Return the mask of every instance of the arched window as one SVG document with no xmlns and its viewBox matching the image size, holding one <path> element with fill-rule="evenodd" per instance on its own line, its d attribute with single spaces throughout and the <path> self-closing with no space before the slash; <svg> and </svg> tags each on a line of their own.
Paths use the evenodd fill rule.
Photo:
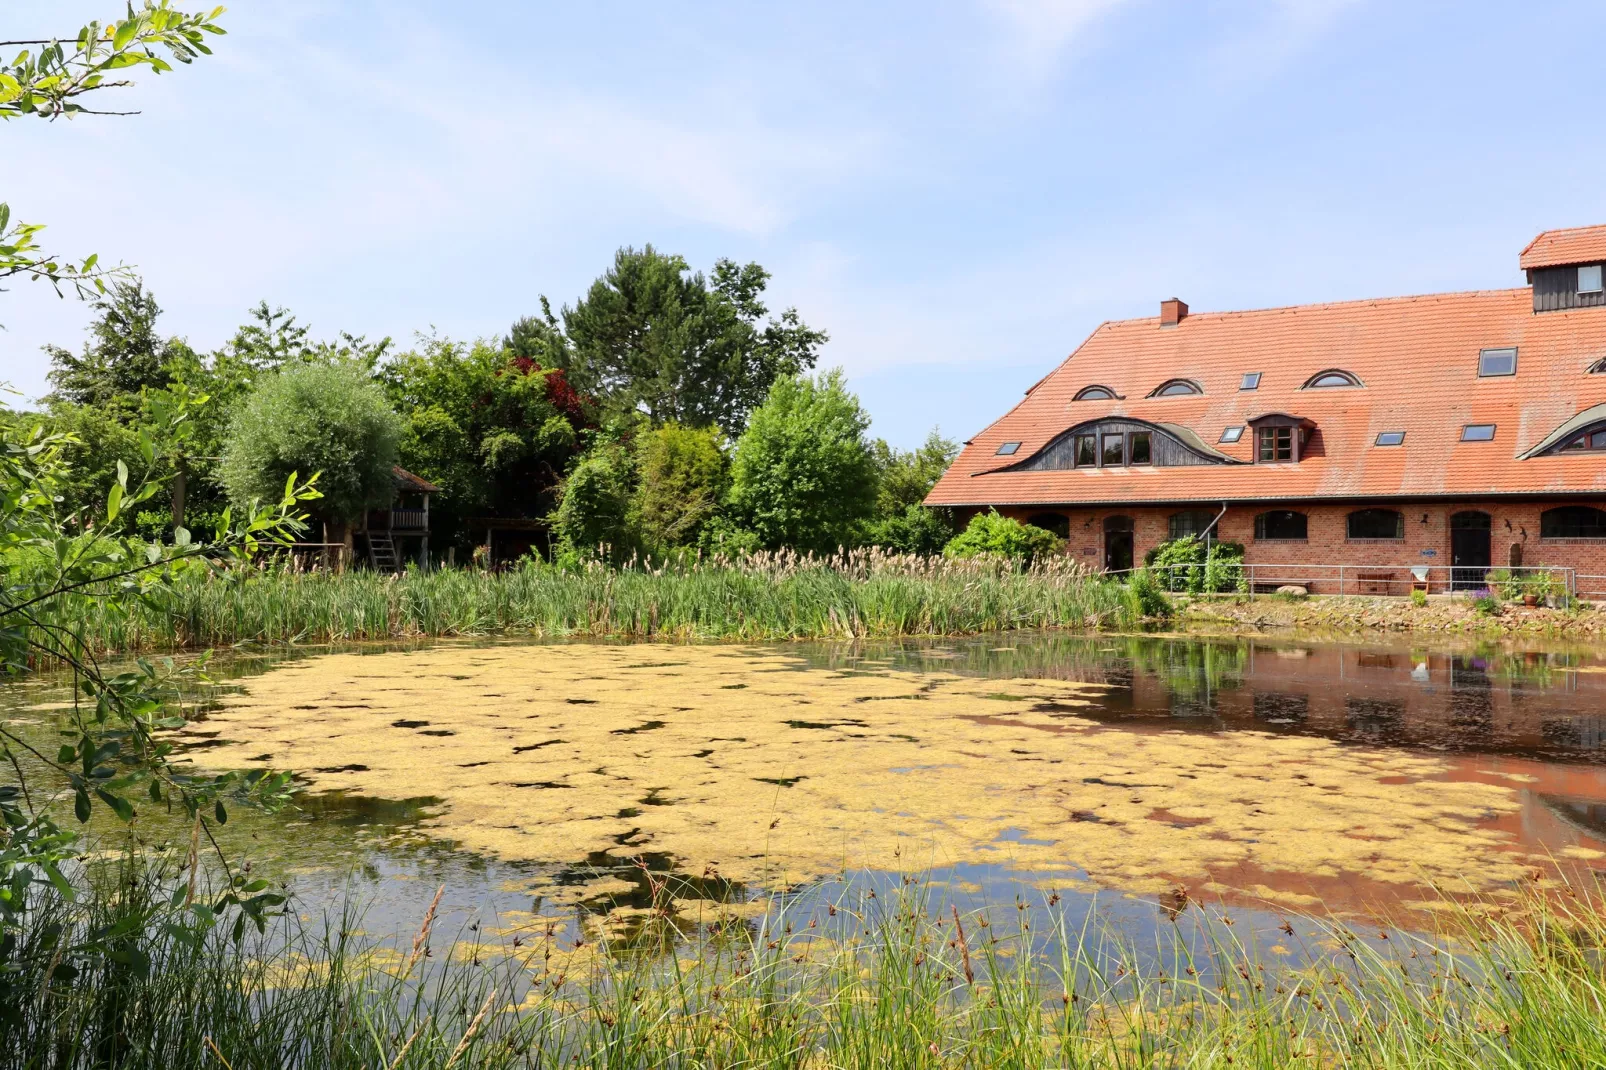
<svg viewBox="0 0 1606 1070">
<path fill-rule="evenodd" d="M 1558 448 L 1560 452 L 1590 451 L 1606 451 L 1606 424 L 1601 424 L 1584 430 L 1573 436 Z"/>
<path fill-rule="evenodd" d="M 1270 511 L 1257 515 L 1255 519 L 1255 540 L 1260 541 L 1300 541 L 1308 539 L 1308 519 L 1305 513 L 1285 511 Z"/>
<path fill-rule="evenodd" d="M 1588 370 L 1588 374 L 1606 374 L 1606 358 L 1601 358 L 1592 364 Z"/>
<path fill-rule="evenodd" d="M 1169 536 L 1173 540 L 1189 536 L 1201 536 L 1210 529 L 1217 516 L 1217 511 L 1207 510 L 1188 510 L 1171 515 L 1169 519 Z"/>
<path fill-rule="evenodd" d="M 1376 539 L 1404 539 L 1404 515 L 1398 511 L 1383 509 L 1366 509 L 1350 513 L 1347 518 L 1347 537 L 1353 540 Z"/>
<path fill-rule="evenodd" d="M 1566 506 L 1545 511 L 1541 516 L 1541 538 L 1560 538 L 1606 539 L 1606 511 L 1586 506 Z"/>
<path fill-rule="evenodd" d="M 1103 385 L 1090 385 L 1083 388 L 1072 399 L 1076 401 L 1101 400 L 1112 400 L 1117 398 L 1115 391 Z"/>
<path fill-rule="evenodd" d="M 1363 385 L 1357 377 L 1350 373 L 1341 369 L 1328 369 L 1313 376 L 1305 383 L 1303 389 L 1318 389 L 1352 387 L 1358 387 Z"/>
<path fill-rule="evenodd" d="M 1026 521 L 1028 525 L 1046 530 L 1063 539 L 1069 537 L 1069 517 L 1062 513 L 1038 513 L 1028 517 Z"/>
<path fill-rule="evenodd" d="M 1150 393 L 1149 397 L 1167 397 L 1197 395 L 1202 395 L 1204 391 L 1201 385 L 1195 381 L 1187 379 L 1172 379 L 1162 384 Z"/>
</svg>

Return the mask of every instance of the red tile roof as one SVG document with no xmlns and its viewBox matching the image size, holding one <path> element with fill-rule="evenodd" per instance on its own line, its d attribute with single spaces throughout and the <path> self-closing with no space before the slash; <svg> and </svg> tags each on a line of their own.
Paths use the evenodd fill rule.
<svg viewBox="0 0 1606 1070">
<path fill-rule="evenodd" d="M 1105 323 L 1008 413 L 974 437 L 926 499 L 931 505 L 1050 504 L 1460 496 L 1585 492 L 1606 495 L 1606 458 L 1594 453 L 1519 458 L 1584 409 L 1606 402 L 1606 374 L 1587 374 L 1589 366 L 1606 356 L 1606 306 L 1534 314 L 1531 288 L 1507 289 L 1221 313 L 1193 313 L 1171 328 L 1152 318 Z M 1233 445 L 1219 442 L 1223 429 L 1272 411 L 1310 419 L 1318 428 L 1297 465 L 1220 464 L 1047 471 L 1004 471 L 1029 459 L 1067 429 L 1100 416 L 1120 416 L 1189 428 L 1213 449 L 1245 462 L 1252 458 L 1252 432 Z M 1479 350 L 1512 345 L 1520 351 L 1515 377 L 1478 378 Z M 1352 372 L 1363 387 L 1302 390 L 1313 373 L 1335 368 Z M 1204 396 L 1145 397 L 1156 385 L 1181 376 L 1203 384 Z M 1469 422 L 1498 425 L 1492 442 L 1460 443 L 1460 429 Z M 1091 383 L 1106 384 L 1125 399 L 1072 402 L 1077 391 Z M 1383 431 L 1406 431 L 1401 447 L 1375 447 L 1375 437 Z M 1244 372 L 1263 372 L 1258 391 L 1239 390 Z M 1021 442 L 1011 457 L 996 454 L 1001 442 Z"/>
<path fill-rule="evenodd" d="M 398 466 L 393 466 L 393 476 L 396 487 L 401 490 L 422 493 L 440 493 L 440 488 L 432 483 Z"/>
<path fill-rule="evenodd" d="M 1606 224 L 1546 231 L 1537 236 L 1520 254 L 1519 266 L 1525 270 L 1601 261 L 1606 261 Z"/>
</svg>

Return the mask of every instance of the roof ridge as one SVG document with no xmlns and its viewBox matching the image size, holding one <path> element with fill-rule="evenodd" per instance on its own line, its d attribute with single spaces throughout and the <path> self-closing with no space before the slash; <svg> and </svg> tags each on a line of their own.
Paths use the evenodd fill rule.
<svg viewBox="0 0 1606 1070">
<path fill-rule="evenodd" d="M 1253 308 L 1197 312 L 1190 312 L 1183 322 L 1189 320 L 1330 309 L 1354 306 L 1372 306 L 1463 297 L 1510 295 L 1530 291 L 1530 286 L 1454 291 L 1412 295 L 1403 295 Z M 1096 330 L 1108 326 L 1159 322 L 1159 315 L 1118 320 L 1105 320 Z"/>
</svg>

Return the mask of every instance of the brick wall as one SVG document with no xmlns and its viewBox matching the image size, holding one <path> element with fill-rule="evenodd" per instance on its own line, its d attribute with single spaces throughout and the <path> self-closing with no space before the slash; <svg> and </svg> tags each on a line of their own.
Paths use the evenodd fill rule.
<svg viewBox="0 0 1606 1070">
<path fill-rule="evenodd" d="M 1405 538 L 1385 540 L 1352 540 L 1347 537 L 1347 515 L 1367 503 L 1303 506 L 1295 502 L 1229 507 L 1218 528 L 1221 539 L 1245 544 L 1247 563 L 1263 566 L 1354 565 L 1384 571 L 1383 566 L 1432 566 L 1435 592 L 1449 577 L 1442 570 L 1451 565 L 1451 515 L 1464 511 L 1480 511 L 1491 515 L 1491 566 L 1498 569 L 1510 563 L 1512 547 L 1520 547 L 1522 566 L 1570 568 L 1581 574 L 1606 577 L 1606 540 L 1549 540 L 1540 538 L 1540 513 L 1557 505 L 1580 504 L 1576 501 L 1467 501 L 1385 505 L 1405 515 Z M 1062 514 L 1069 519 L 1068 552 L 1095 567 L 1104 567 L 1104 518 L 1119 515 L 1133 518 L 1134 560 L 1140 565 L 1147 550 L 1169 539 L 1169 519 L 1179 507 L 1086 508 L 1003 507 L 998 511 L 1021 521 L 1044 512 Z M 1290 509 L 1307 514 L 1308 538 L 1301 541 L 1255 540 L 1254 516 L 1269 509 Z M 1336 571 L 1291 568 L 1286 578 L 1314 580 L 1316 590 L 1335 589 Z M 1606 578 L 1579 585 L 1606 593 Z M 1278 577 L 1267 568 L 1256 580 L 1262 583 Z M 1606 500 L 1587 503 L 1605 509 Z"/>
</svg>

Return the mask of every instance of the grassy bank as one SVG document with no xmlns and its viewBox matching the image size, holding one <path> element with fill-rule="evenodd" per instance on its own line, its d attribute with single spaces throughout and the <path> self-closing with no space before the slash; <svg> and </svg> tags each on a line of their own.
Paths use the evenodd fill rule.
<svg viewBox="0 0 1606 1070">
<path fill-rule="evenodd" d="M 1243 596 L 1209 597 L 1179 604 L 1178 622 L 1188 630 L 1245 633 L 1290 629 L 1309 634 L 1355 634 L 1389 632 L 1486 637 L 1569 637 L 1595 643 L 1606 637 L 1606 613 L 1584 602 L 1567 609 L 1525 606 L 1519 601 L 1488 600 L 1481 606 L 1468 597 L 1437 597 L 1419 605 L 1404 597 L 1371 597 L 1348 595 L 1293 599 L 1277 596 Z"/>
<path fill-rule="evenodd" d="M 317 1068 L 664 1067 L 1367 1067 L 1600 1066 L 1606 1059 L 1606 987 L 1599 958 L 1606 932 L 1598 902 L 1533 894 L 1513 913 L 1454 912 L 1446 932 L 1429 941 L 1386 929 L 1363 940 L 1340 923 L 1294 918 L 1287 942 L 1325 948 L 1311 965 L 1261 961 L 1220 921 L 1190 947 L 1179 940 L 1139 953 L 1114 934 L 1063 929 L 1046 903 L 965 916 L 938 912 L 917 883 L 898 896 L 856 899 L 808 916 L 772 914 L 753 921 L 670 918 L 668 900 L 646 926 L 666 942 L 612 946 L 598 934 L 581 943 L 544 932 L 439 934 L 429 924 L 384 949 L 359 948 L 350 918 L 321 938 L 289 922 L 239 949 L 215 936 L 189 942 L 155 927 L 90 965 L 55 950 L 76 932 L 116 925 L 142 894 L 125 882 L 82 907 L 50 907 L 8 952 L 12 972 L 0 988 L 0 1064 L 8 1067 Z"/>
<path fill-rule="evenodd" d="M 104 604 L 61 623 L 82 630 L 98 650 L 132 652 L 260 642 L 312 642 L 509 633 L 546 637 L 570 636 L 745 640 L 957 634 L 1019 628 L 1091 628 L 1135 625 L 1141 614 L 1126 586 L 1105 581 L 1060 558 L 1027 569 L 996 562 L 895 556 L 871 551 L 823 561 L 784 554 L 656 568 L 562 570 L 536 563 L 501 572 L 449 568 L 387 576 L 361 570 L 338 574 L 270 569 L 185 572 L 166 590 L 127 610 Z"/>
</svg>

